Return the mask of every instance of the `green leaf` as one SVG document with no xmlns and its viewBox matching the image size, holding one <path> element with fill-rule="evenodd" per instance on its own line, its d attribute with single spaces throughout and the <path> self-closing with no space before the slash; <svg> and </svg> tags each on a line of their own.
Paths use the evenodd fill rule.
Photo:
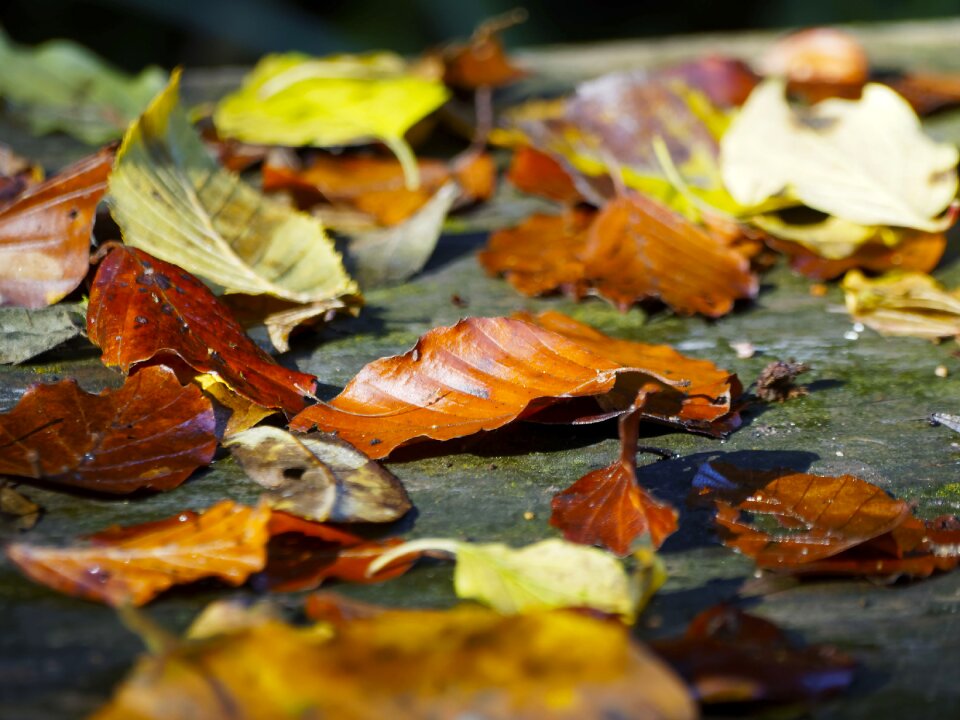
<svg viewBox="0 0 960 720">
<path fill-rule="evenodd" d="M 23 362 L 82 334 L 86 320 L 86 303 L 61 304 L 38 309 L 31 309 L 15 307 L 0 308 L 0 364 Z"/>
<path fill-rule="evenodd" d="M 264 294 L 299 303 L 312 303 L 355 294 L 358 289 L 342 267 L 341 258 L 318 220 L 272 200 L 245 184 L 238 175 L 218 166 L 206 151 L 179 103 L 179 71 L 175 71 L 167 88 L 155 98 L 141 117 L 131 125 L 123 140 L 110 181 L 109 203 L 126 243 L 196 274 L 221 291 L 254 295 Z"/>
<path fill-rule="evenodd" d="M 13 43 L 0 30 L 0 95 L 22 114 L 35 134 L 64 131 L 89 144 L 101 144 L 120 137 L 130 121 L 134 119 L 166 82 L 166 72 L 151 66 L 134 78 L 118 71 L 81 46 L 67 40 L 54 40 L 32 48 L 21 47 Z"/>
<path fill-rule="evenodd" d="M 603 550 L 557 539 L 550 539 L 517 549 L 499 543 L 476 544 L 444 539 L 420 539 L 403 544 L 383 554 L 370 566 L 368 573 L 372 575 L 398 558 L 413 553 L 447 553 L 455 556 L 457 563 L 454 576 L 455 591 L 458 597 L 480 601 L 503 613 L 513 614 L 568 607 L 586 607 L 620 616 L 631 623 L 644 604 L 666 578 L 658 558 L 651 551 L 642 551 L 632 556 L 638 567 L 630 574 L 614 555 Z"/>
<path fill-rule="evenodd" d="M 756 88 L 720 143 L 723 181 L 735 200 L 752 207 L 780 194 L 820 211 L 860 225 L 890 225 L 935 232 L 952 225 L 952 218 L 937 218 L 956 196 L 958 152 L 954 145 L 937 143 L 924 135 L 918 119 L 907 102 L 890 88 L 876 84 L 866 85 L 860 100 L 830 99 L 803 110 L 795 110 L 787 103 L 783 81 L 768 80 Z"/>
<path fill-rule="evenodd" d="M 214 121 L 221 134 L 248 142 L 262 144 L 323 147 L 362 144 L 380 140 L 391 148 L 403 165 L 409 184 L 416 184 L 416 161 L 403 136 L 413 125 L 442 105 L 450 95 L 441 81 L 414 75 L 402 59 L 390 53 L 375 53 L 354 56 L 344 55 L 320 59 L 297 53 L 268 55 L 259 62 L 238 91 L 224 98 L 215 110 Z"/>
</svg>

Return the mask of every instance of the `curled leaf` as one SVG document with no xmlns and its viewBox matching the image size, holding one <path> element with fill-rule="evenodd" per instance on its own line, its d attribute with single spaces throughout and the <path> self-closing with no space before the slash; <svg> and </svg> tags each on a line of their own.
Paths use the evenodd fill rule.
<svg viewBox="0 0 960 720">
<path fill-rule="evenodd" d="M 852 270 L 846 274 L 842 283 L 847 310 L 854 319 L 885 335 L 899 335 L 926 338 L 931 340 L 960 335 L 960 299 L 956 292 L 948 292 L 934 278 L 922 273 L 893 271 L 875 279 L 869 279 L 857 270 Z"/>
</svg>

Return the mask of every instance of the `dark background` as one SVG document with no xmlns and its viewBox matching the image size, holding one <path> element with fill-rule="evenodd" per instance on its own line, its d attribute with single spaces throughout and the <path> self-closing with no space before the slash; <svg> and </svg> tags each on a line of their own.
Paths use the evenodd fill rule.
<svg viewBox="0 0 960 720">
<path fill-rule="evenodd" d="M 295 49 L 317 54 L 382 49 L 413 53 L 448 39 L 467 36 L 479 21 L 521 5 L 529 11 L 529 21 L 509 31 L 505 39 L 514 46 L 745 29 L 780 28 L 832 23 L 927 18 L 960 14 L 960 0 L 748 0 L 744 2 L 695 2 L 691 0 L 622 0 L 616 3 L 563 0 L 267 0 L 0 0 L 0 23 L 17 42 L 32 44 L 56 37 L 68 37 L 84 44 L 118 65 L 132 72 L 147 64 L 200 66 L 250 63 L 266 52 Z"/>
</svg>

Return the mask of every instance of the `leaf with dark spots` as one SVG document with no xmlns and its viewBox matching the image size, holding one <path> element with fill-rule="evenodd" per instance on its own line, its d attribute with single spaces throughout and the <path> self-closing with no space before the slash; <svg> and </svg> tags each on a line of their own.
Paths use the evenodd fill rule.
<svg viewBox="0 0 960 720">
<path fill-rule="evenodd" d="M 726 605 L 718 605 L 701 612 L 691 622 L 684 636 L 654 641 L 651 648 L 685 679 L 700 702 L 706 704 L 739 703 L 785 703 L 811 701 L 841 692 L 852 684 L 856 662 L 849 655 L 830 645 L 813 645 L 798 647 L 785 632 L 771 622 Z"/>
<path fill-rule="evenodd" d="M 33 186 L 0 209 L 0 304 L 37 308 L 55 303 L 76 288 L 86 275 L 89 268 L 89 249 L 96 209 L 107 188 L 107 180 L 113 161 L 113 150 L 107 148 L 76 163 L 47 181 Z"/>
<path fill-rule="evenodd" d="M 560 529 L 567 540 L 585 544 L 596 544 L 620 556 L 629 554 L 634 540 L 647 533 L 654 547 L 659 547 L 677 528 L 677 512 L 670 504 L 658 501 L 641 488 L 638 481 L 636 461 L 638 430 L 646 394 L 638 402 L 636 408 L 621 416 L 619 423 L 621 457 L 608 467 L 590 472 L 564 491 L 553 497 L 550 524 Z"/>
<path fill-rule="evenodd" d="M 103 362 L 127 372 L 139 364 L 175 355 L 200 374 L 213 373 L 240 395 L 262 406 L 294 412 L 303 408 L 315 387 L 314 377 L 282 367 L 252 342 L 224 305 L 199 281 L 179 268 L 133 248 L 118 247 L 111 250 L 100 266 L 93 282 L 87 319 L 88 336 L 103 352 Z M 173 312 L 162 310 L 166 304 Z"/>
<path fill-rule="evenodd" d="M 0 473 L 43 480 L 59 486 L 122 494 L 141 489 L 168 490 L 177 486 L 198 468 L 207 465 L 212 458 L 217 444 L 212 405 L 195 386 L 182 387 L 174 372 L 164 367 L 149 367 L 128 378 L 121 389 L 94 395 L 82 391 L 73 380 L 47 385 L 36 385 L 27 391 L 14 409 L 0 416 Z"/>
</svg>

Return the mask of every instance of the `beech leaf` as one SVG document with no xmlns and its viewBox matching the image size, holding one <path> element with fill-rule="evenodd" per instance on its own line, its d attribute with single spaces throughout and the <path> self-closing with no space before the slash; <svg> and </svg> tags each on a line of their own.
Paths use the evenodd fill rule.
<svg viewBox="0 0 960 720">
<path fill-rule="evenodd" d="M 162 366 L 146 368 L 127 379 L 122 388 L 96 395 L 83 392 L 73 380 L 46 385 L 33 385 L 22 397 L 14 409 L 0 416 L 0 473 L 43 480 L 61 486 L 121 494 L 141 489 L 168 490 L 178 486 L 194 471 L 211 462 L 217 443 L 212 405 L 195 386 L 182 387 L 173 371 Z"/>
<path fill-rule="evenodd" d="M 960 296 L 955 292 L 948 292 L 935 279 L 924 273 L 893 271 L 875 279 L 869 279 L 857 270 L 852 270 L 845 275 L 842 284 L 847 309 L 853 319 L 864 324 L 885 335 L 894 335 L 918 337 L 934 340 L 960 334 Z"/>
<path fill-rule="evenodd" d="M 82 334 L 85 325 L 86 303 L 60 304 L 38 309 L 16 308 L 0 308 L 0 364 L 21 363 L 56 347 L 73 338 Z"/>
<path fill-rule="evenodd" d="M 518 549 L 500 543 L 476 544 L 444 539 L 427 539 L 412 540 L 383 553 L 368 569 L 373 572 L 410 553 L 443 553 L 455 556 L 454 588 L 458 597 L 480 601 L 503 613 L 526 613 L 565 607 L 583 607 L 621 616 L 627 622 L 633 622 L 643 603 L 665 580 L 665 574 L 658 558 L 652 553 L 638 553 L 636 558 L 643 565 L 630 574 L 616 557 L 602 550 L 557 539 L 544 540 Z"/>
<path fill-rule="evenodd" d="M 180 715 L 216 720 L 235 717 L 237 707 L 251 720 L 301 720 L 305 717 L 395 719 L 473 717 L 488 720 L 600 720 L 617 717 L 651 720 L 694 720 L 698 711 L 683 683 L 666 666 L 634 640 L 622 625 L 563 611 L 506 617 L 477 606 L 462 606 L 449 610 L 381 610 L 338 599 L 326 601 L 321 623 L 303 628 L 290 626 L 257 609 L 223 609 L 215 604 L 200 616 L 188 638 L 159 653 L 142 658 L 108 704 L 93 716 L 93 720 L 166 720 L 175 707 Z"/>
<path fill-rule="evenodd" d="M 238 175 L 218 166 L 207 152 L 179 102 L 179 71 L 126 133 L 110 181 L 110 205 L 126 243 L 183 268 L 213 284 L 220 291 L 257 295 L 266 294 L 300 303 L 327 301 L 353 295 L 357 289 L 344 270 L 339 256 L 318 220 L 282 205 L 246 185 Z"/>
<path fill-rule="evenodd" d="M 89 250 L 96 209 L 105 191 L 113 157 L 112 150 L 106 149 L 79 161 L 43 183 L 34 185 L 0 208 L 0 304 L 37 308 L 53 304 L 75 289 L 85 277 L 89 269 Z"/>
<path fill-rule="evenodd" d="M 134 527 L 109 530 L 92 537 L 90 546 L 58 548 L 16 543 L 7 547 L 8 557 L 28 576 L 59 591 L 116 606 L 125 604 L 142 605 L 174 584 L 182 584 L 213 576 L 233 585 L 241 585 L 251 573 L 261 569 L 265 562 L 270 510 L 264 505 L 252 510 L 225 499 L 202 513 L 184 512 L 170 519 Z"/>
<path fill-rule="evenodd" d="M 752 207 L 780 194 L 820 211 L 862 225 L 892 225 L 933 232 L 947 228 L 954 218 L 938 218 L 956 196 L 958 151 L 953 145 L 934 142 L 925 135 L 915 114 L 904 99 L 885 86 L 867 83 L 859 100 L 829 99 L 802 111 L 791 108 L 786 99 L 783 81 L 768 80 L 756 88 L 722 140 L 721 162 L 724 184 L 739 203 Z"/>
<path fill-rule="evenodd" d="M 399 478 L 349 444 L 331 435 L 320 433 L 292 434 L 278 428 L 264 426 L 244 431 L 229 438 L 224 443 L 240 462 L 249 477 L 270 491 L 263 496 L 270 506 L 314 521 L 349 522 L 391 522 L 403 516 L 413 506 Z"/>
</svg>

